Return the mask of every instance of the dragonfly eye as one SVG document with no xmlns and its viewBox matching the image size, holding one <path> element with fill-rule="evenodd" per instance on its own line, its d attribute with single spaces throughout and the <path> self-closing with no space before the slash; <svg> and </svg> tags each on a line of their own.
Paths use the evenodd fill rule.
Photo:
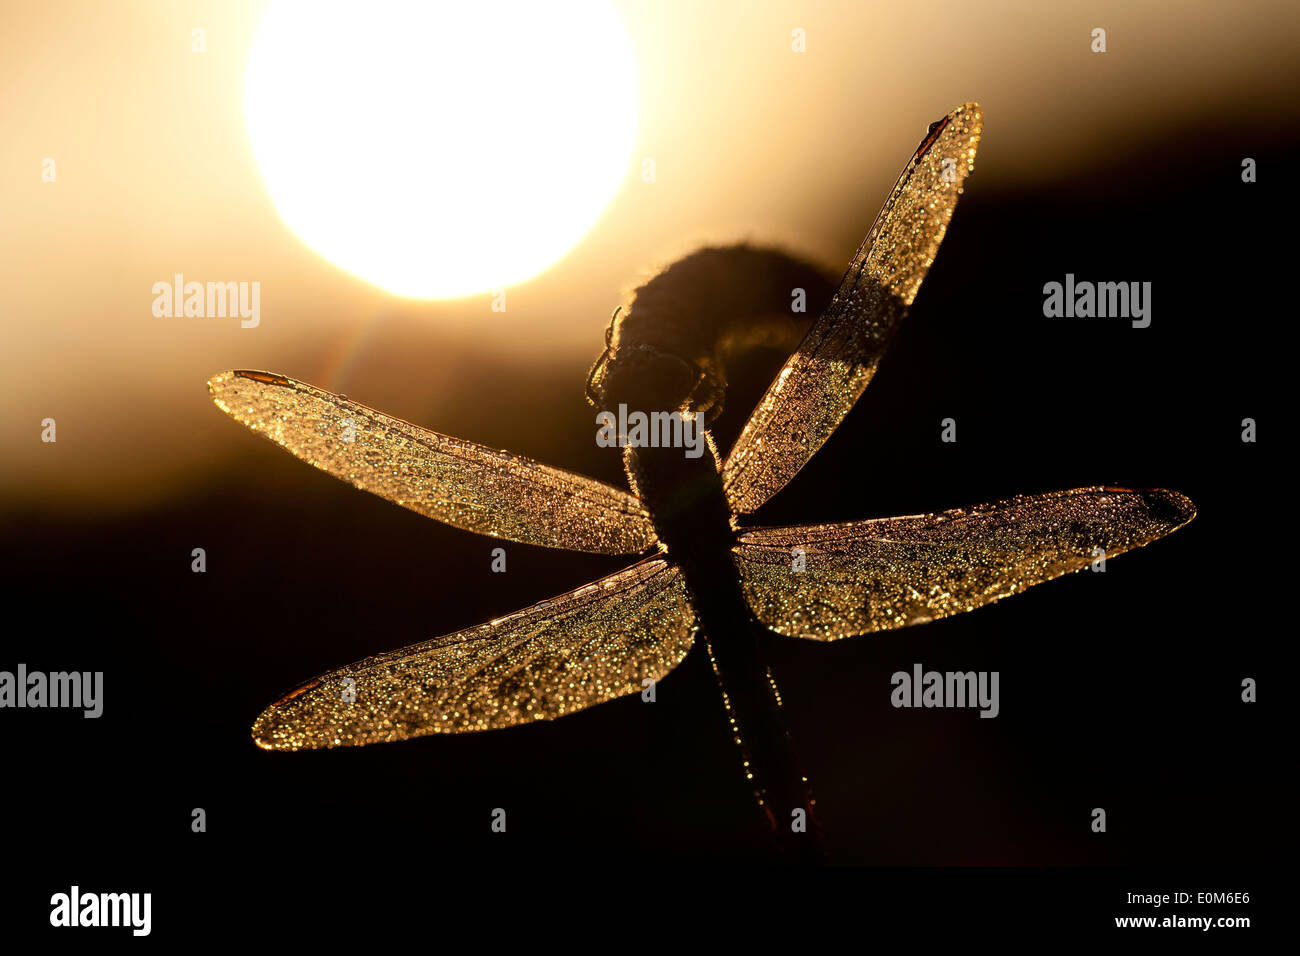
<svg viewBox="0 0 1300 956">
<path fill-rule="evenodd" d="M 601 408 L 612 409 L 621 404 L 632 410 L 649 412 L 677 410 L 692 401 L 697 385 L 706 377 L 694 364 L 670 352 L 648 345 L 624 345 L 606 353 L 593 371 L 589 384 L 589 397 Z"/>
</svg>

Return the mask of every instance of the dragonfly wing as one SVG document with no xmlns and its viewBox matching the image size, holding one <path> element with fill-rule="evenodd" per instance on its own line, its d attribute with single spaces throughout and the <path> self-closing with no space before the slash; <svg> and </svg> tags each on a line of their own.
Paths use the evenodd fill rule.
<svg viewBox="0 0 1300 956">
<path fill-rule="evenodd" d="M 386 415 L 340 396 L 279 375 L 252 371 L 231 371 L 216 376 L 207 383 L 218 408 L 317 468 L 408 509 L 465 530 L 522 543 L 587 552 L 616 554 L 642 552 L 657 542 L 652 521 L 640 502 L 628 493 L 589 478 L 467 441 L 452 438 Z"/>
<path fill-rule="evenodd" d="M 722 474 L 728 499 L 735 514 L 750 513 L 782 489 L 815 454 L 848 413 L 870 381 L 893 332 L 913 300 L 941 244 L 966 177 L 971 170 L 983 122 L 979 107 L 968 103 L 935 124 L 903 171 L 871 230 L 854 257 L 837 293 L 765 393 L 731 450 Z"/>
<path fill-rule="evenodd" d="M 733 553 L 745 595 L 756 617 L 769 628 L 784 635 L 826 641 L 926 622 L 976 608 L 1091 564 L 1103 548 L 1106 558 L 1148 544 L 1190 521 L 1196 511 L 1187 497 L 1165 490 L 1137 491 L 1112 488 L 1088 488 L 1029 496 L 935 514 L 813 526 L 757 529 L 741 535 Z M 797 548 L 803 549 L 804 571 L 797 571 Z"/>
<path fill-rule="evenodd" d="M 643 689 L 643 679 L 660 680 L 684 658 L 692 645 L 694 616 L 681 573 L 662 558 L 650 558 L 619 573 L 495 621 L 375 657 L 322 675 L 268 707 L 251 727 L 254 740 L 264 749 L 293 750 L 365 745 L 435 734 L 487 730 L 552 719 Z"/>
</svg>

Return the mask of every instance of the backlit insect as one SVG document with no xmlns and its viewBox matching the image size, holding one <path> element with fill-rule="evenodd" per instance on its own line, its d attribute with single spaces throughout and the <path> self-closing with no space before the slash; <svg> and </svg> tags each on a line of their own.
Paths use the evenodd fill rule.
<svg viewBox="0 0 1300 956">
<path fill-rule="evenodd" d="M 936 514 L 787 528 L 743 528 L 738 521 L 780 491 L 820 448 L 860 397 L 938 250 L 976 151 L 982 125 L 979 107 L 967 104 L 933 125 L 905 169 L 832 299 L 766 392 L 723 463 L 714 449 L 694 461 L 673 448 L 626 448 L 625 461 L 632 492 L 412 425 L 284 376 L 248 371 L 225 372 L 208 382 L 217 407 L 318 468 L 419 513 L 469 531 L 538 546 L 644 557 L 621 572 L 497 620 L 330 671 L 274 702 L 256 719 L 251 733 L 263 749 L 292 750 L 389 742 L 430 734 L 488 730 L 555 718 L 637 691 L 671 671 L 701 637 L 709 651 L 756 796 L 772 825 L 812 802 L 781 725 L 779 694 L 758 650 L 761 630 L 825 642 L 933 620 L 973 609 L 1091 564 L 1099 548 L 1109 557 L 1149 543 L 1188 522 L 1195 514 L 1191 501 L 1174 492 L 1096 487 L 1013 499 Z M 702 413 L 720 390 L 691 358 L 652 345 L 621 342 L 616 338 L 588 384 L 605 405 Z"/>
</svg>

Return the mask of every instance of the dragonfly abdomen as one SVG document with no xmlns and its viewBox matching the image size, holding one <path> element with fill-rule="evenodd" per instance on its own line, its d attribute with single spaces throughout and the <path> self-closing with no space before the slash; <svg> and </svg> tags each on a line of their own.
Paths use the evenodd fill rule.
<svg viewBox="0 0 1300 956">
<path fill-rule="evenodd" d="M 710 453 L 691 460 L 680 448 L 625 448 L 625 467 L 634 490 L 650 511 L 657 532 L 671 560 L 680 567 L 720 690 L 733 740 L 738 747 L 742 769 L 772 834 L 788 859 L 819 859 L 820 841 L 812 796 L 781 714 L 780 698 L 765 659 L 764 644 L 769 635 L 754 617 L 744 597 L 732 555 L 735 534 L 712 440 L 708 442 Z M 801 813 L 802 828 L 792 826 Z"/>
</svg>

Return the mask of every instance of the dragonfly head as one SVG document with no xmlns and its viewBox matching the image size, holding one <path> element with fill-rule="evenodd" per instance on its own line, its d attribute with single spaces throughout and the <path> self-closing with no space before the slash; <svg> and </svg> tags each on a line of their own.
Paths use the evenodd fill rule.
<svg viewBox="0 0 1300 956">
<path fill-rule="evenodd" d="M 721 385 L 710 381 L 708 376 L 692 362 L 670 351 L 652 345 L 640 344 L 606 352 L 593 368 L 588 387 L 588 397 L 597 408 L 612 409 L 623 403 L 630 409 L 648 412 L 686 410 L 706 414 L 721 402 Z"/>
<path fill-rule="evenodd" d="M 592 405 L 603 410 L 612 410 L 623 404 L 630 410 L 648 412 L 685 410 L 704 415 L 710 421 L 721 412 L 726 383 L 710 366 L 703 368 L 695 361 L 686 357 L 670 343 L 660 344 L 643 341 L 621 334 L 626 326 L 620 322 L 621 309 L 616 311 L 605 333 L 606 348 L 591 370 L 585 392 Z"/>
</svg>

